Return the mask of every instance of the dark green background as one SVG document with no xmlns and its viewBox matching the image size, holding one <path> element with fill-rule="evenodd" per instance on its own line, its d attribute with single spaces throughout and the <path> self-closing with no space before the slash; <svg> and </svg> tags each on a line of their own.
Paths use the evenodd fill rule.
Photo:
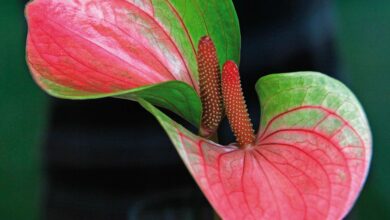
<svg viewBox="0 0 390 220">
<path fill-rule="evenodd" d="M 40 219 L 41 207 L 42 202 L 40 196 L 45 188 L 42 180 L 41 163 L 41 147 L 44 139 L 47 114 L 47 105 L 48 97 L 33 83 L 25 64 L 24 52 L 26 28 L 23 13 L 23 4 L 19 1 L 9 1 L 0 7 L 0 157 L 0 219 L 9 220 L 19 220 Z M 390 141 L 389 117 L 390 111 L 390 0 L 337 0 L 335 6 L 335 17 L 337 26 L 338 44 L 344 74 L 341 79 L 355 92 L 365 108 L 371 125 L 374 139 L 374 152 L 371 170 L 367 183 L 350 217 L 352 219 L 390 219 L 390 149 L 388 145 Z"/>
<path fill-rule="evenodd" d="M 376 0 L 372 1 L 362 0 L 337 0 L 338 32 L 339 45 L 342 61 L 347 75 L 343 76 L 345 82 L 355 93 L 365 108 L 372 129 L 374 146 L 372 162 L 369 177 L 357 204 L 351 216 L 357 219 L 390 219 L 390 145 L 390 69 L 390 1 L 386 0 Z"/>
<path fill-rule="evenodd" d="M 32 81 L 26 66 L 24 57 L 25 37 L 26 31 L 23 10 L 23 4 L 19 1 L 13 0 L 1 5 L 0 10 L 0 128 L 0 219 L 5 220 L 20 220 L 39 219 L 40 207 L 40 193 L 43 188 L 41 179 L 40 164 L 41 153 L 40 148 L 44 135 L 44 128 L 47 114 L 46 105 L 47 97 L 37 87 Z"/>
</svg>

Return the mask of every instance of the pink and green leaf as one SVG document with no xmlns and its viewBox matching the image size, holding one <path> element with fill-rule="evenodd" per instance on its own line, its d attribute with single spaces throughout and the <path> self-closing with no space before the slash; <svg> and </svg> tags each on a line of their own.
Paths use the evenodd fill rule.
<svg viewBox="0 0 390 220">
<path fill-rule="evenodd" d="M 198 92 L 198 76 L 196 62 L 196 49 L 199 39 L 203 36 L 208 35 L 213 38 L 215 44 L 218 49 L 219 59 L 221 63 L 228 59 L 232 59 L 238 62 L 240 54 L 240 36 L 238 20 L 231 0 L 216 1 L 194 0 L 88 0 L 81 1 L 73 0 L 66 1 L 57 0 L 33 0 L 26 6 L 26 13 L 29 29 L 27 41 L 27 60 L 34 78 L 40 86 L 50 94 L 60 98 L 81 99 L 114 96 L 118 93 L 129 92 L 133 89 L 174 80 L 183 81 Z M 190 108 L 199 109 L 200 105 L 190 106 L 194 103 L 185 103 Z M 174 101 L 169 92 L 165 92 L 166 98 Z M 147 87 L 136 93 L 141 94 L 151 87 Z M 149 101 L 153 102 L 159 98 L 155 97 Z M 185 118 L 191 122 L 195 119 Z M 162 86 L 158 87 L 164 90 Z"/>
<path fill-rule="evenodd" d="M 212 205 L 223 219 L 342 219 L 351 208 L 358 196 L 366 177 L 371 157 L 371 135 L 364 112 L 354 95 L 340 82 L 324 75 L 312 72 L 300 72 L 296 73 L 270 75 L 260 79 L 256 86 L 261 102 L 261 124 L 255 146 L 248 149 L 239 149 L 233 145 L 222 146 L 192 134 L 144 100 L 138 101 L 157 118 L 168 134 L 190 172 Z"/>
</svg>

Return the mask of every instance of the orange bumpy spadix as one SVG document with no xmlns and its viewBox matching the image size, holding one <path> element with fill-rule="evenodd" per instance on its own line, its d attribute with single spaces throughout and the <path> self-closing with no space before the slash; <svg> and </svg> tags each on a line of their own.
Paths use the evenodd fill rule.
<svg viewBox="0 0 390 220">
<path fill-rule="evenodd" d="M 203 112 L 200 133 L 202 137 L 211 138 L 215 134 L 222 119 L 223 115 L 223 105 L 221 87 L 221 82 L 220 69 L 216 49 L 214 44 L 210 37 L 205 36 L 201 39 L 198 46 L 198 52 L 197 56 L 199 76 L 200 91 L 201 99 L 203 107 Z"/>
<path fill-rule="evenodd" d="M 247 147 L 253 144 L 255 140 L 254 130 L 250 119 L 245 101 L 242 90 L 241 85 L 238 67 L 233 61 L 228 61 L 223 65 L 222 78 L 222 86 L 223 100 L 227 117 L 234 134 L 236 137 L 238 144 L 241 148 Z"/>
</svg>

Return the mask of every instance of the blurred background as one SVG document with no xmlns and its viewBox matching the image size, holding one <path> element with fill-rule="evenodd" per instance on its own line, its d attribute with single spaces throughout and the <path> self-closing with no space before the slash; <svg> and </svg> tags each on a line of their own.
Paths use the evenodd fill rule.
<svg viewBox="0 0 390 220">
<path fill-rule="evenodd" d="M 135 103 L 121 100 L 107 99 L 88 101 L 68 101 L 51 98 L 39 89 L 32 80 L 25 63 L 25 48 L 26 25 L 23 13 L 25 0 L 14 0 L 0 6 L 0 207 L 0 220 L 91 220 L 164 219 L 212 219 L 212 210 L 183 165 L 173 147 L 155 119 Z M 386 0 L 293 0 L 261 0 L 249 2 L 235 0 L 242 31 L 242 56 L 241 71 L 250 111 L 256 127 L 259 121 L 258 102 L 254 90 L 254 84 L 260 76 L 271 73 L 304 70 L 314 70 L 326 73 L 341 80 L 353 90 L 365 108 L 371 125 L 374 141 L 374 151 L 370 175 L 360 197 L 347 219 L 390 219 L 390 57 L 390 1 Z M 232 137 L 228 129 L 222 129 L 221 134 L 224 143 L 231 141 Z"/>
</svg>

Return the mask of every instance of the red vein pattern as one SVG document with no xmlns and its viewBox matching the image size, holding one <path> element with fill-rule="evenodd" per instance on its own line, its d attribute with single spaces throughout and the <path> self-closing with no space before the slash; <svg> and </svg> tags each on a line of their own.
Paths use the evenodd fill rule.
<svg viewBox="0 0 390 220">
<path fill-rule="evenodd" d="M 166 29 L 154 16 L 154 9 L 149 0 L 142 1 L 122 0 L 86 0 L 82 1 L 74 0 L 65 1 L 55 0 L 35 0 L 26 7 L 26 14 L 28 18 L 29 32 L 27 42 L 27 49 L 28 63 L 35 79 L 43 88 L 51 83 L 90 93 L 108 93 L 130 89 L 145 85 L 174 80 L 184 81 L 197 89 L 197 85 L 182 53 Z"/>
<path fill-rule="evenodd" d="M 368 147 L 359 134 L 350 124 L 336 113 L 321 106 L 301 106 L 287 111 L 272 118 L 258 136 L 255 147 L 246 149 L 239 149 L 234 146 L 220 146 L 210 141 L 204 140 L 197 137 L 185 134 L 178 128 L 182 152 L 179 151 L 195 179 L 213 206 L 223 219 L 330 219 L 342 219 L 352 206 L 361 188 L 367 173 L 370 152 L 367 151 Z M 320 116 L 308 127 L 307 122 L 300 120 L 296 123 L 291 124 L 291 119 L 301 115 L 316 114 Z"/>
</svg>

